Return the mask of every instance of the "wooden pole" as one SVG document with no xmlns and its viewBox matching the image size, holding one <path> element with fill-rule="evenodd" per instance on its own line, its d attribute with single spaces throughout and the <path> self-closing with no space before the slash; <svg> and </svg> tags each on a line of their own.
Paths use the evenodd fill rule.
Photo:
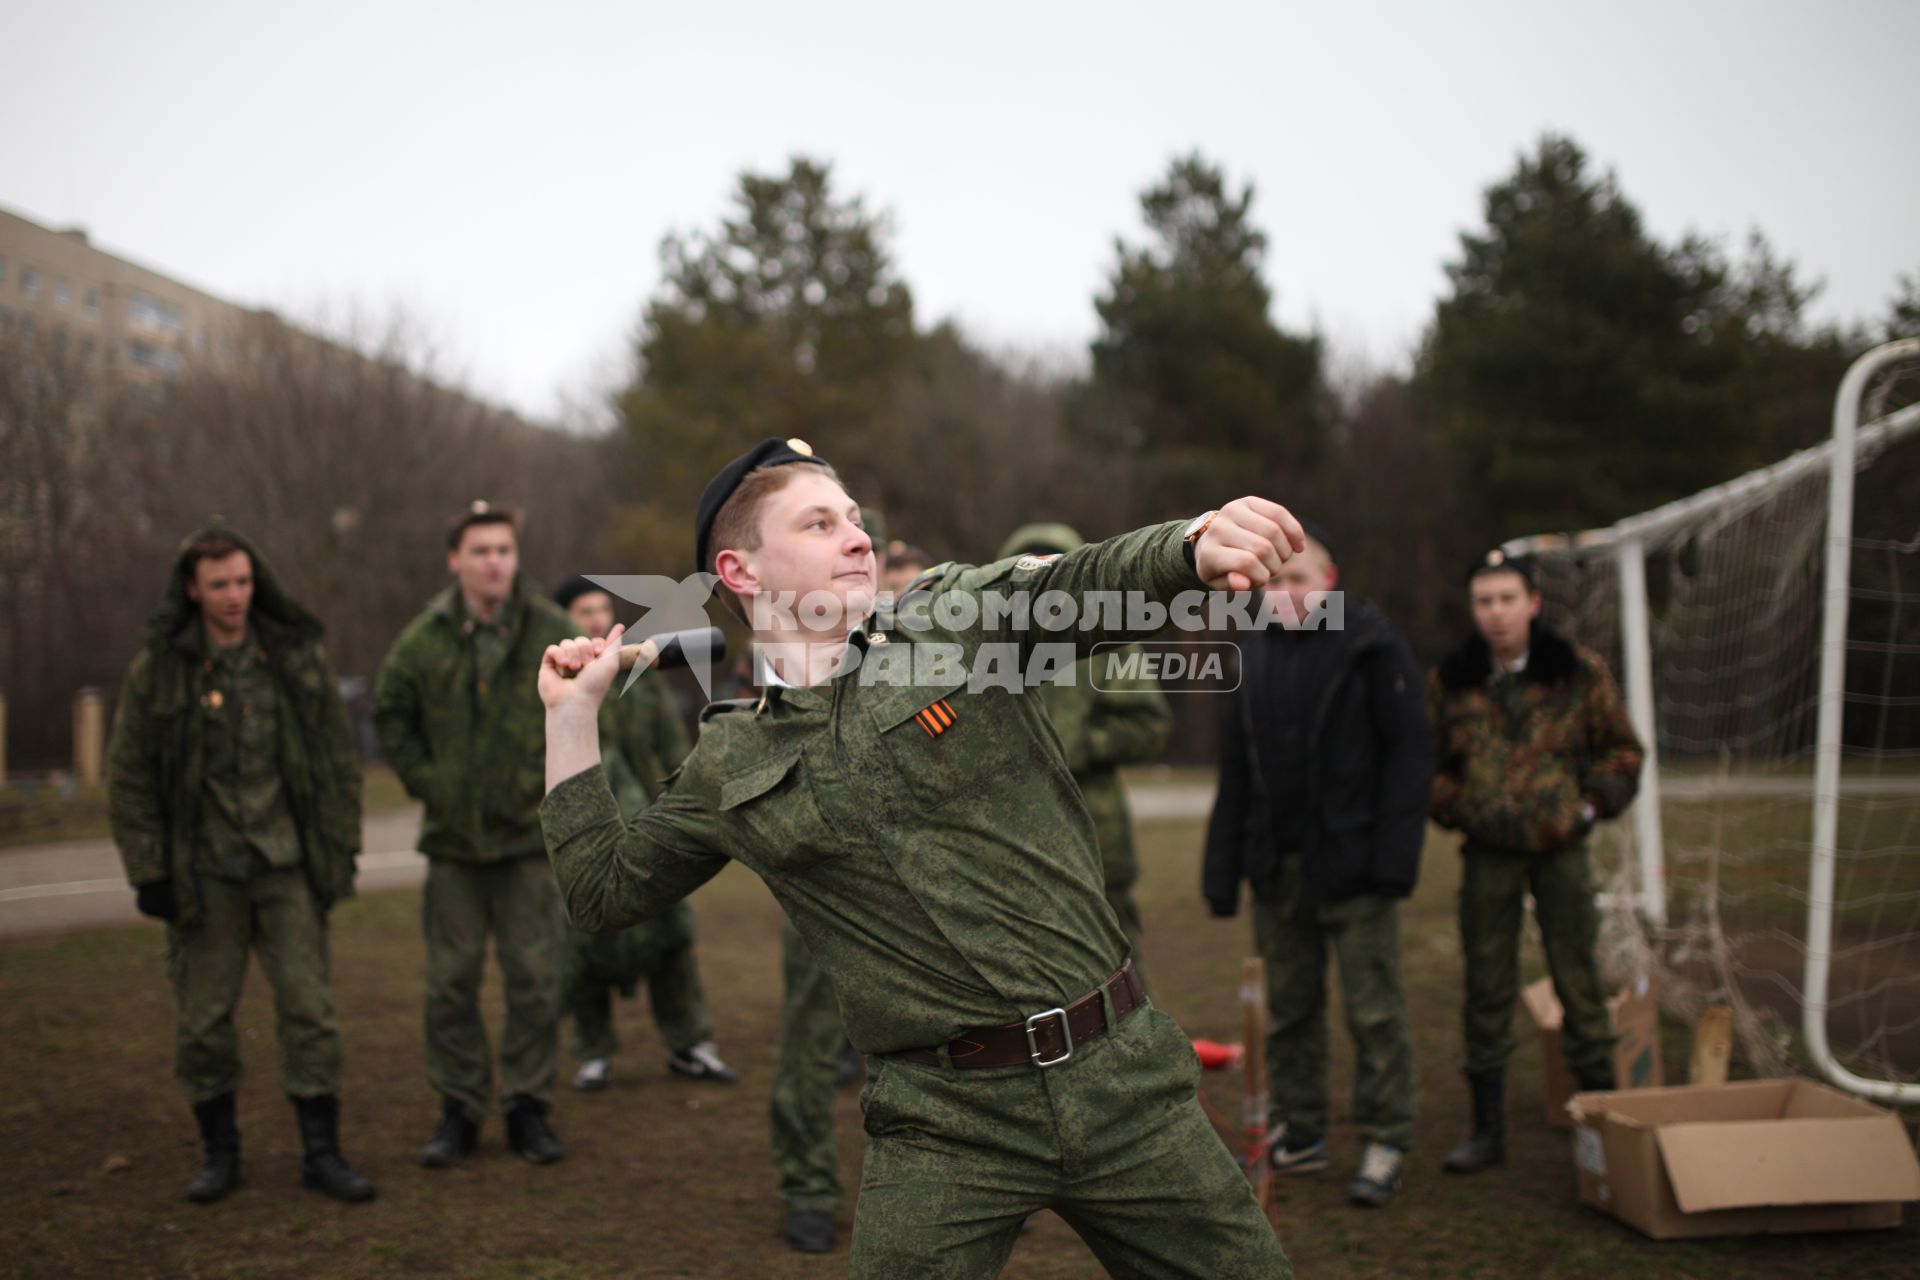
<svg viewBox="0 0 1920 1280">
<path fill-rule="evenodd" d="M 1725 1006 L 1709 1006 L 1702 1010 L 1696 1026 L 1692 1048 L 1689 1085 L 1721 1085 L 1727 1080 L 1733 1037 L 1732 1009 Z"/>
<path fill-rule="evenodd" d="M 74 768 L 77 781 L 84 786 L 98 786 L 103 779 L 104 736 L 104 700 L 100 689 L 89 687 L 77 691 L 74 706 Z"/>
</svg>

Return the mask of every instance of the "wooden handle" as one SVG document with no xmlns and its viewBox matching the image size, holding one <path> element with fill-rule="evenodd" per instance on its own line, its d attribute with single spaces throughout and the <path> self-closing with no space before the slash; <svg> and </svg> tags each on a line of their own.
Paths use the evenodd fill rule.
<svg viewBox="0 0 1920 1280">
<path fill-rule="evenodd" d="M 622 646 L 619 655 L 619 667 L 621 671 L 629 671 L 637 666 L 643 668 L 652 666 L 659 656 L 659 651 L 652 639 L 637 643 Z"/>
</svg>

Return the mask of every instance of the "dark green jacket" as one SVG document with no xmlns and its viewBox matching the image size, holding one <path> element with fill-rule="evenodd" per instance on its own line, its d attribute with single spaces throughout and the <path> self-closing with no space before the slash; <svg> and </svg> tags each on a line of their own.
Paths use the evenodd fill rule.
<svg viewBox="0 0 1920 1280">
<path fill-rule="evenodd" d="M 269 565 L 248 541 L 230 529 L 212 525 L 182 542 L 162 603 L 148 621 L 142 647 L 126 671 L 108 753 L 109 823 L 131 884 L 171 880 L 179 907 L 178 925 L 191 928 L 202 916 L 193 862 L 205 784 L 204 703 L 210 666 L 198 607 L 186 596 L 184 566 L 187 548 L 206 534 L 221 533 L 249 553 L 255 578 L 249 625 L 266 653 L 277 693 L 281 759 L 287 800 L 300 835 L 304 868 L 316 898 L 324 907 L 351 894 L 361 838 L 361 770 L 348 715 L 321 643 L 322 624 L 282 592 Z"/>
<path fill-rule="evenodd" d="M 580 634 L 570 618 L 521 578 L 507 606 L 514 623 L 504 660 L 488 679 L 477 672 L 466 612 L 457 584 L 445 588 L 402 632 L 383 663 L 376 686 L 374 720 L 384 755 L 410 794 L 426 805 L 417 848 L 428 857 L 470 863 L 501 862 L 544 852 L 537 810 L 544 790 L 545 713 L 537 691 L 537 673 L 546 646 Z"/>
<path fill-rule="evenodd" d="M 1489 646 L 1477 633 L 1442 660 L 1429 677 L 1429 708 L 1437 748 L 1432 815 L 1441 826 L 1461 831 L 1475 847 L 1518 853 L 1547 853 L 1581 844 L 1589 829 L 1579 813 L 1583 799 L 1602 821 L 1622 813 L 1636 794 L 1644 752 L 1632 727 L 1617 685 L 1599 656 L 1574 644 L 1538 621 L 1532 627 L 1527 666 L 1520 674 L 1495 680 Z"/>
</svg>

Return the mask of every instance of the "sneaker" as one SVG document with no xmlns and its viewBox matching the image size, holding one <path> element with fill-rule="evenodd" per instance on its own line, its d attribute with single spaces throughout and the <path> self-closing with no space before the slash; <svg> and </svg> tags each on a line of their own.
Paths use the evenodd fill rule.
<svg viewBox="0 0 1920 1280">
<path fill-rule="evenodd" d="M 1329 1164 L 1324 1139 L 1318 1139 L 1296 1145 L 1287 1139 L 1284 1124 L 1269 1134 L 1270 1160 L 1273 1171 L 1284 1174 L 1304 1174 L 1324 1170 Z"/>
<path fill-rule="evenodd" d="M 1385 1207 L 1402 1187 L 1404 1166 L 1403 1151 L 1383 1143 L 1369 1142 L 1364 1150 L 1360 1165 L 1348 1187 L 1349 1197 L 1354 1203 L 1371 1207 Z"/>
<path fill-rule="evenodd" d="M 606 1058 L 595 1058 L 584 1062 L 571 1080 L 571 1087 L 577 1091 L 588 1092 L 602 1091 L 608 1087 L 611 1071 L 610 1060 Z"/>
<path fill-rule="evenodd" d="M 719 1057 L 711 1041 L 702 1041 L 686 1049 L 671 1051 L 668 1056 L 669 1072 L 693 1079 L 725 1084 L 735 1083 L 738 1078 L 734 1070 Z"/>
</svg>

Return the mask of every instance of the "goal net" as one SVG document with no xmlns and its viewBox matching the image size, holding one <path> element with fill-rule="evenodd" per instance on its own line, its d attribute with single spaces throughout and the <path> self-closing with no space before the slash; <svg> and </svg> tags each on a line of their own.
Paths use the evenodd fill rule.
<svg viewBox="0 0 1920 1280">
<path fill-rule="evenodd" d="M 1657 975 L 1669 1011 L 1689 1020 L 1706 1004 L 1733 1009 L 1737 1055 L 1755 1074 L 1819 1073 L 1821 1053 L 1804 1032 L 1808 1002 L 1839 1067 L 1873 1081 L 1920 1082 L 1920 341 L 1881 349 L 1882 367 L 1859 398 L 1853 519 L 1846 535 L 1847 584 L 1837 786 L 1816 786 L 1823 618 L 1833 605 L 1826 591 L 1832 442 L 1605 530 L 1517 539 L 1508 549 L 1534 554 L 1549 622 L 1602 654 L 1625 687 L 1651 751 L 1638 812 L 1605 827 L 1595 846 L 1596 876 L 1603 883 L 1603 969 L 1614 984 Z M 1816 806 L 1823 788 L 1836 804 L 1829 946 L 1811 917 Z M 1810 949 L 1827 978 L 1809 980 Z"/>
</svg>

